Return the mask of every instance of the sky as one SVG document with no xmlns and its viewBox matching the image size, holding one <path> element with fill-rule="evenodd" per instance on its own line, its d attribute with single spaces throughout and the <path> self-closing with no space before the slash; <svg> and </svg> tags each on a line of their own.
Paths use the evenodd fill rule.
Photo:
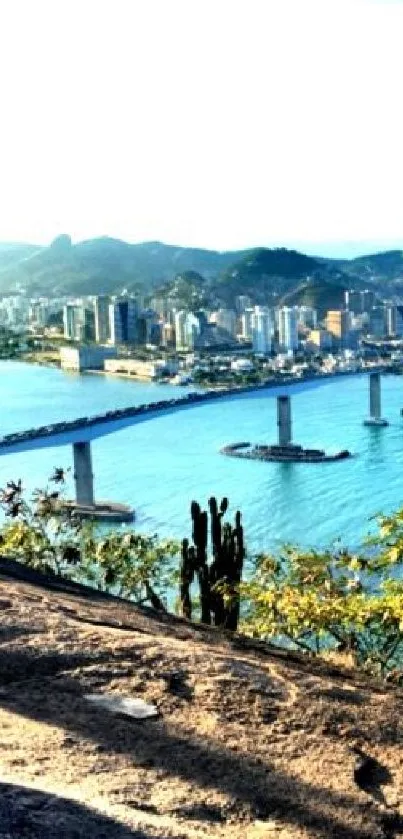
<svg viewBox="0 0 403 839">
<path fill-rule="evenodd" d="M 33 0 L 0 0 L 0 241 L 27 241 L 45 244 L 61 232 L 70 233 L 74 241 L 106 234 L 133 242 L 151 240 L 223 250 L 256 246 L 294 246 L 312 253 L 343 255 L 403 245 L 403 111 L 401 89 L 403 74 L 403 0 Z"/>
</svg>

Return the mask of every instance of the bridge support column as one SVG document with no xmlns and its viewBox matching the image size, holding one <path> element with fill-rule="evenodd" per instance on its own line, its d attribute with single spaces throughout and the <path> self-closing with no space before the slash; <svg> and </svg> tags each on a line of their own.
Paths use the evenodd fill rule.
<svg viewBox="0 0 403 839">
<path fill-rule="evenodd" d="M 387 420 L 383 419 L 381 415 L 381 374 L 378 372 L 372 372 L 369 376 L 369 409 L 370 417 L 364 421 L 365 425 L 382 427 L 388 425 Z"/>
<path fill-rule="evenodd" d="M 291 444 L 292 436 L 291 407 L 291 401 L 289 396 L 277 396 L 277 413 L 278 435 L 278 446 L 286 446 Z"/>
<path fill-rule="evenodd" d="M 92 468 L 91 447 L 90 442 L 79 442 L 73 444 L 74 475 L 76 492 L 76 503 L 80 505 L 89 506 L 94 506 L 94 493 Z"/>
</svg>

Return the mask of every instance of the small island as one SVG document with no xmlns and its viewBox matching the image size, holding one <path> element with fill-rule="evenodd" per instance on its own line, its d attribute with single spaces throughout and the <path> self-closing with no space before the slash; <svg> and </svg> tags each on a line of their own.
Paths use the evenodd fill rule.
<svg viewBox="0 0 403 839">
<path fill-rule="evenodd" d="M 221 447 L 220 453 L 233 457 L 271 462 L 287 462 L 320 463 L 344 460 L 352 456 L 346 448 L 337 453 L 327 454 L 323 449 L 309 448 L 304 448 L 300 445 L 292 442 L 291 400 L 289 395 L 279 395 L 277 399 L 277 412 L 278 440 L 277 444 L 266 445 L 247 442 L 239 442 Z"/>
<path fill-rule="evenodd" d="M 351 453 L 347 450 L 343 450 L 334 454 L 328 454 L 324 451 L 319 449 L 305 449 L 301 446 L 296 444 L 280 445 L 275 444 L 271 445 L 253 445 L 248 442 L 240 442 L 225 446 L 219 451 L 223 454 L 234 457 L 257 460 L 272 462 L 294 462 L 313 463 L 330 462 L 345 459 L 351 457 Z"/>
</svg>

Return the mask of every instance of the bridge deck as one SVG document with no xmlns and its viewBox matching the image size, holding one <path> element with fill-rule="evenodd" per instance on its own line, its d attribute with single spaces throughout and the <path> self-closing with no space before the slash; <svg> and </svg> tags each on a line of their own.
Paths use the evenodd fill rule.
<svg viewBox="0 0 403 839">
<path fill-rule="evenodd" d="M 127 427 L 180 411 L 187 410 L 214 402 L 231 400 L 243 394 L 267 388 L 267 385 L 220 391 L 207 391 L 200 393 L 191 393 L 179 398 L 107 412 L 105 414 L 81 418 L 71 421 L 54 423 L 43 427 L 7 435 L 0 439 L 0 456 L 14 453 L 18 453 L 46 447 L 64 446 L 78 442 L 88 442 L 115 432 Z"/>
</svg>

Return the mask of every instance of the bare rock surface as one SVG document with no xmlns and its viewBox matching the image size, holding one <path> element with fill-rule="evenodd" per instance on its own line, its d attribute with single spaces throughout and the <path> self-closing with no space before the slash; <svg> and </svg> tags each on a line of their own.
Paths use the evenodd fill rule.
<svg viewBox="0 0 403 839">
<path fill-rule="evenodd" d="M 231 638 L 213 629 L 204 628 L 55 580 L 48 580 L 0 560 L 0 839 L 55 839 L 59 837 L 101 837 L 145 839 L 241 839 L 331 837 L 354 839 L 389 839 L 403 835 L 403 690 L 369 681 L 355 671 L 283 651 L 240 637 Z M 88 694 L 114 699 L 118 708 L 126 698 L 136 698 L 157 709 L 158 717 L 138 719 L 121 713 L 110 713 L 87 698 Z M 357 749 L 381 768 L 372 784 L 357 784 Z"/>
</svg>

